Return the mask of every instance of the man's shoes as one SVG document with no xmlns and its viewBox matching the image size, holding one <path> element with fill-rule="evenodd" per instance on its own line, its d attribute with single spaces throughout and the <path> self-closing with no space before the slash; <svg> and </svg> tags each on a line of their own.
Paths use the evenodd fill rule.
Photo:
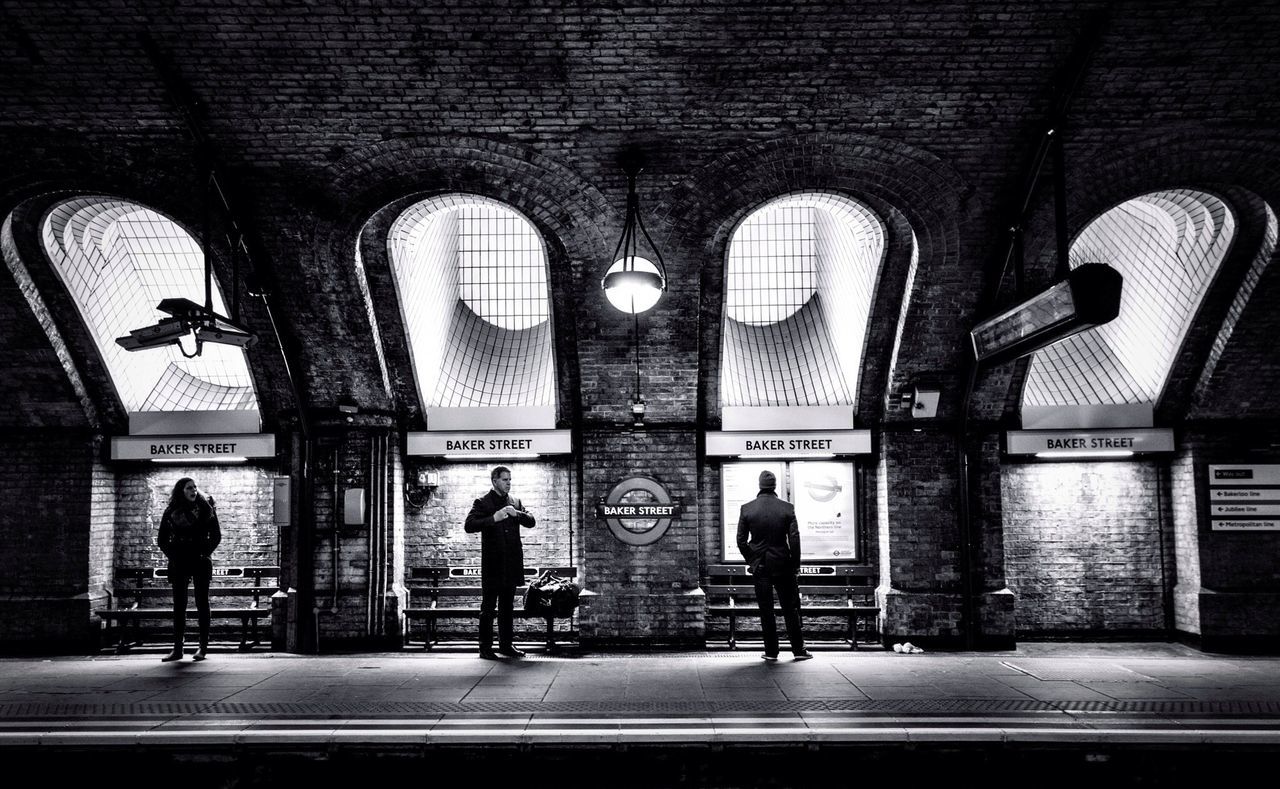
<svg viewBox="0 0 1280 789">
<path fill-rule="evenodd" d="M 508 657 L 517 658 L 525 656 L 526 653 L 510 645 L 505 646 L 501 646 L 498 651 L 501 654 Z"/>
<path fill-rule="evenodd" d="M 769 653 L 761 653 L 761 659 L 770 662 L 776 662 L 778 659 L 778 655 Z"/>
<path fill-rule="evenodd" d="M 793 653 L 793 660 L 798 661 L 809 660 L 813 658 L 813 655 L 807 651 L 803 650 L 801 651 Z"/>
<path fill-rule="evenodd" d="M 160 659 L 163 662 L 171 662 L 181 660 L 183 656 L 183 651 L 176 647 L 175 649 Z"/>
<path fill-rule="evenodd" d="M 207 656 L 206 652 L 207 652 L 206 648 L 200 647 L 193 655 L 193 660 L 197 661 L 201 661 L 205 660 Z"/>
<path fill-rule="evenodd" d="M 481 647 L 478 654 L 481 659 L 490 660 L 498 660 L 498 655 L 493 650 L 492 648 L 486 647 Z"/>
</svg>

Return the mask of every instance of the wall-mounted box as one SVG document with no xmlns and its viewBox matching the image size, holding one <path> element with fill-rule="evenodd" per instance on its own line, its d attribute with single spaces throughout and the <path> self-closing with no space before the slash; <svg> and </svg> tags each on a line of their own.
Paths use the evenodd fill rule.
<svg viewBox="0 0 1280 789">
<path fill-rule="evenodd" d="M 350 526 L 365 525 L 365 489 L 347 489 L 344 494 L 343 525 Z"/>
<path fill-rule="evenodd" d="M 287 477 L 274 477 L 273 482 L 273 523 L 277 526 L 286 526 L 291 524 L 291 479 Z"/>
<path fill-rule="evenodd" d="M 940 391 L 936 389 L 928 389 L 916 387 L 913 391 L 911 417 L 916 418 L 936 418 L 940 396 Z"/>
</svg>

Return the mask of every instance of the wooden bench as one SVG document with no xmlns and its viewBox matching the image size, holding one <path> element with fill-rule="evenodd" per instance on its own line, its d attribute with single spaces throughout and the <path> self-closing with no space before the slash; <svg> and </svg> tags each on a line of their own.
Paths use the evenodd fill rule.
<svg viewBox="0 0 1280 789">
<path fill-rule="evenodd" d="M 839 617 L 847 621 L 847 641 L 852 649 L 858 649 L 858 622 L 865 619 L 869 624 L 863 629 L 870 634 L 876 634 L 876 621 L 880 612 L 874 600 L 877 578 L 875 569 L 866 565 L 842 564 L 838 565 L 803 565 L 798 578 L 802 619 L 816 617 Z M 749 569 L 745 564 L 710 565 L 704 586 L 707 617 L 727 617 L 729 626 L 728 641 L 729 648 L 736 648 L 738 619 L 744 617 L 760 617 L 754 585 Z M 780 635 L 784 635 L 781 607 L 774 606 Z"/>
<path fill-rule="evenodd" d="M 116 568 L 114 588 L 108 593 L 108 606 L 94 612 L 105 624 L 107 643 L 114 643 L 117 654 L 143 643 L 143 621 L 168 622 L 167 637 L 172 638 L 173 607 L 172 592 L 166 567 Z M 280 567 L 214 567 L 209 595 L 211 621 L 230 620 L 239 622 L 239 649 L 245 651 L 259 644 L 258 621 L 272 616 L 271 597 L 279 590 Z M 194 606 L 194 586 L 188 590 L 187 619 L 198 621 L 198 612 Z"/>
<path fill-rule="evenodd" d="M 425 650 L 429 650 L 440 641 L 437 623 L 444 619 L 479 619 L 482 588 L 480 584 L 480 568 L 473 566 L 458 567 L 428 566 L 411 568 L 406 583 L 409 594 L 405 609 L 404 645 L 410 646 L 412 637 L 412 625 L 416 622 L 423 622 L 426 628 L 423 640 Z M 555 617 L 523 610 L 523 596 L 528 584 L 544 570 L 548 570 L 558 577 L 573 580 L 577 575 L 576 567 L 557 567 L 531 568 L 525 567 L 525 584 L 516 589 L 514 604 L 515 619 L 546 619 L 545 643 L 548 650 L 556 649 Z M 570 635 L 572 635 L 572 618 L 570 617 Z"/>
</svg>

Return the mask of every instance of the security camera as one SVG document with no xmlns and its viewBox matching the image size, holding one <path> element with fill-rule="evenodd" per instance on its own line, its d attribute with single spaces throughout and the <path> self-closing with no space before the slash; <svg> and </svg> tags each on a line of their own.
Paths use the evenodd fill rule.
<svg viewBox="0 0 1280 789">
<path fill-rule="evenodd" d="M 173 316 L 163 319 L 153 326 L 132 330 L 128 335 L 116 339 L 117 344 L 129 351 L 156 348 L 179 343 L 181 339 L 190 333 L 194 335 L 197 356 L 202 344 L 206 342 L 230 345 L 242 348 L 248 347 L 257 341 L 257 336 L 227 318 L 185 298 L 169 298 L 161 301 L 157 309 Z"/>
<path fill-rule="evenodd" d="M 175 317 L 201 318 L 208 314 L 204 307 L 186 298 L 165 298 L 157 305 L 157 309 Z"/>
<path fill-rule="evenodd" d="M 116 343 L 128 351 L 161 347 L 176 342 L 189 331 L 188 327 L 185 322 L 177 318 L 166 318 L 154 325 L 130 331 L 128 335 L 115 339 Z"/>
<path fill-rule="evenodd" d="M 257 341 L 257 337 L 252 334 L 220 327 L 210 328 L 205 327 L 197 330 L 197 338 L 203 342 L 210 342 L 230 345 L 243 348 L 253 345 Z"/>
</svg>

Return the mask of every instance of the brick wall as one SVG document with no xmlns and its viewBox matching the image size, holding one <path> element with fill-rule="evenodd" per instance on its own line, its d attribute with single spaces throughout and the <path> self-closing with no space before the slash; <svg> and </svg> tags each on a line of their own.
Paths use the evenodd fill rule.
<svg viewBox="0 0 1280 789">
<path fill-rule="evenodd" d="M 1177 630 L 1191 634 L 1201 633 L 1199 594 L 1201 585 L 1200 526 L 1199 506 L 1196 491 L 1194 454 L 1185 444 L 1170 461 L 1170 516 L 1172 524 L 1173 550 L 1177 575 L 1173 591 L 1174 625 Z"/>
<path fill-rule="evenodd" d="M 405 564 L 407 568 L 430 565 L 480 566 L 480 535 L 466 533 L 462 527 L 475 500 L 491 490 L 490 470 L 498 464 L 512 469 L 512 493 L 537 520 L 535 528 L 521 530 L 525 567 L 570 566 L 581 561 L 580 526 L 576 518 L 570 523 L 575 472 L 570 461 L 549 459 L 475 462 L 445 462 L 439 459 L 409 458 L 405 463 L 411 479 L 419 469 L 438 473 L 439 485 L 429 494 L 420 488 L 409 495 L 415 502 L 405 502 Z"/>
<path fill-rule="evenodd" d="M 958 469 L 954 440 L 947 434 L 933 431 L 897 431 L 881 434 L 878 476 L 885 488 L 880 504 L 879 527 L 882 556 L 883 635 L 886 642 L 906 640 L 935 647 L 955 645 L 963 634 L 963 607 L 960 539 Z"/>
<path fill-rule="evenodd" d="M 904 591 L 956 591 L 960 582 L 958 519 L 959 494 L 956 477 L 957 466 L 954 442 L 950 436 L 932 432 L 891 432 L 882 435 L 881 450 L 885 471 L 886 497 L 885 504 L 890 546 L 888 572 L 893 588 Z"/>
<path fill-rule="evenodd" d="M 371 435 L 363 430 L 332 432 L 317 441 L 316 456 L 313 461 L 314 479 L 313 564 L 319 643 L 323 649 L 337 641 L 367 638 L 370 634 L 369 611 L 370 532 L 373 497 L 377 494 L 371 488 L 373 446 Z M 349 490 L 364 491 L 365 508 L 361 524 L 345 525 L 345 496 Z"/>
<path fill-rule="evenodd" d="M 0 519 L 0 602 L 0 642 L 92 644 L 97 624 L 90 611 L 104 604 L 117 566 L 164 565 L 165 561 L 155 542 L 164 505 L 176 480 L 189 475 L 217 499 L 223 542 L 215 556 L 217 563 L 241 565 L 271 565 L 279 563 L 272 513 L 272 473 L 260 468 L 244 466 L 106 466 L 100 461 L 101 441 L 87 436 L 44 433 L 6 442 L 0 474 L 0 494 L 15 504 Z"/>
<path fill-rule="evenodd" d="M 1019 636 L 1070 634 L 1082 635 L 1163 634 L 1165 625 L 1165 585 L 1174 581 L 1172 536 L 1161 534 L 1160 513 L 1169 503 L 1161 500 L 1161 461 L 1006 464 L 1001 473 L 1007 582 L 1017 599 L 1017 624 Z"/>
<path fill-rule="evenodd" d="M 12 216 L 7 216 L 0 223 L 0 254 L 9 274 L 0 273 L 0 323 L 5 326 L 4 342 L 0 342 L 0 368 L 6 372 L 0 379 L 0 401 L 7 405 L 0 413 L 0 424 L 10 428 L 46 425 L 86 427 L 92 423 L 86 417 L 86 407 L 93 411 L 82 386 L 79 392 L 68 375 L 70 354 L 64 341 L 57 331 L 47 305 L 39 292 L 15 243 Z"/>
<path fill-rule="evenodd" d="M 99 462 L 94 462 L 91 474 L 88 590 L 91 607 L 104 606 L 107 602 L 107 592 L 114 580 L 114 569 L 117 514 L 117 490 L 115 473 Z"/>
<path fill-rule="evenodd" d="M 113 552 L 115 567 L 156 565 L 163 566 L 167 562 L 156 543 L 161 519 L 175 483 L 184 476 L 194 479 L 203 494 L 214 498 L 223 540 L 213 556 L 215 565 L 246 566 L 279 565 L 278 541 L 274 524 L 273 487 L 274 472 L 259 466 L 167 465 L 121 466 L 117 468 L 114 493 L 116 522 Z"/>
<path fill-rule="evenodd" d="M 101 545 L 110 528 L 109 510 L 101 499 L 102 470 L 97 460 L 98 442 L 82 434 L 11 435 L 0 447 L 0 497 L 7 503 L 0 515 L 0 646 L 7 648 L 37 648 L 42 644 L 85 645 L 92 639 L 91 604 L 101 599 L 99 590 L 90 591 L 91 578 L 100 583 L 106 569 L 98 562 L 91 562 L 91 548 Z"/>
<path fill-rule="evenodd" d="M 1172 507 L 1176 530 L 1179 577 L 1176 598 L 1179 630 L 1198 635 L 1205 648 L 1252 649 L 1263 643 L 1274 649 L 1280 637 L 1280 531 L 1241 532 L 1215 531 L 1210 528 L 1207 467 L 1212 464 L 1280 464 L 1280 426 L 1270 422 L 1244 426 L 1238 423 L 1208 422 L 1195 424 L 1182 435 L 1172 474 Z"/>
<path fill-rule="evenodd" d="M 700 589 L 699 546 L 701 539 L 696 453 L 697 434 L 692 429 L 653 426 L 642 431 L 604 427 L 582 431 L 584 553 L 587 587 L 597 595 L 584 602 L 579 622 L 584 640 L 606 642 L 651 641 L 657 643 L 702 640 L 704 604 Z M 685 502 L 687 508 L 658 541 L 648 545 L 629 545 L 617 539 L 603 520 L 595 518 L 594 504 L 623 479 L 639 475 L 656 478 L 672 496 Z"/>
</svg>

